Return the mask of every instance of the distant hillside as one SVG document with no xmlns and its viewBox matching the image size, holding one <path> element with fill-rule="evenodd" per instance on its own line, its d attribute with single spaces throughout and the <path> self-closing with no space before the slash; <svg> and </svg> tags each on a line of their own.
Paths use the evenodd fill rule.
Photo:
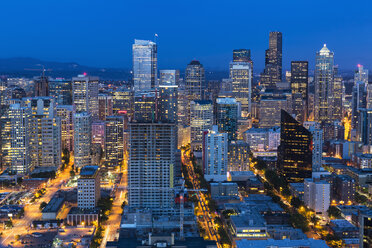
<svg viewBox="0 0 372 248">
<path fill-rule="evenodd" d="M 42 67 L 39 65 L 43 65 L 47 71 L 46 72 L 47 75 L 53 77 L 63 77 L 67 78 L 75 76 L 84 72 L 88 73 L 90 75 L 98 76 L 103 79 L 114 80 L 128 80 L 130 76 L 129 70 L 124 69 L 106 68 L 98 68 L 81 65 L 77 63 L 66 63 L 50 61 L 43 61 L 38 59 L 32 58 L 7 58 L 3 59 L 0 59 L 0 74 L 4 74 L 10 76 L 14 76 L 31 77 L 35 76 L 40 75 Z"/>
</svg>

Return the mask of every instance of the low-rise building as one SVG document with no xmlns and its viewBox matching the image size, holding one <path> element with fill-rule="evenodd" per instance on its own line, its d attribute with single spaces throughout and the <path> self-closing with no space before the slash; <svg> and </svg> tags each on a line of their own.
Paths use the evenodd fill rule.
<svg viewBox="0 0 372 248">
<path fill-rule="evenodd" d="M 241 214 L 237 216 L 230 216 L 230 225 L 232 232 L 232 236 L 234 240 L 245 239 L 250 239 L 254 240 L 261 239 L 267 239 L 268 237 L 266 222 L 264 218 L 258 213 L 248 213 L 244 214 Z"/>
<path fill-rule="evenodd" d="M 211 191 L 211 196 L 213 199 L 224 198 L 238 198 L 239 196 L 238 187 L 237 183 L 229 182 L 220 182 L 218 183 L 210 183 Z"/>
<path fill-rule="evenodd" d="M 329 246 L 322 240 L 307 239 L 301 240 L 291 240 L 287 239 L 279 240 L 270 239 L 266 240 L 249 240 L 246 239 L 242 240 L 236 241 L 237 248 L 269 248 L 267 247 L 274 248 L 329 248 Z"/>
<path fill-rule="evenodd" d="M 61 197 L 53 197 L 48 204 L 42 211 L 42 219 L 45 220 L 52 220 L 57 218 L 57 216 L 64 205 L 65 199 Z"/>
</svg>

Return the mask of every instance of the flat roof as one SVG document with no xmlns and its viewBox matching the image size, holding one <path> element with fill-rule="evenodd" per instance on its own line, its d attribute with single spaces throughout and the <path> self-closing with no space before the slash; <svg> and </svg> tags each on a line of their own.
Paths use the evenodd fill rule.
<svg viewBox="0 0 372 248">
<path fill-rule="evenodd" d="M 86 166 L 84 166 L 80 171 L 80 176 L 94 176 L 97 171 L 98 171 L 99 167 L 100 166 L 88 165 Z"/>
<path fill-rule="evenodd" d="M 42 211 L 42 213 L 57 212 L 61 207 L 65 200 L 64 198 L 60 197 L 55 197 L 51 199 L 48 204 Z"/>
<path fill-rule="evenodd" d="M 320 248 L 326 248 L 330 247 L 324 242 L 326 241 L 323 240 L 305 239 L 306 240 L 288 240 L 290 239 L 276 240 L 271 239 L 263 240 L 248 240 L 245 239 L 241 240 L 237 240 L 236 242 L 237 248 L 257 248 L 278 247 L 276 248 L 285 247 L 299 247 Z"/>
</svg>

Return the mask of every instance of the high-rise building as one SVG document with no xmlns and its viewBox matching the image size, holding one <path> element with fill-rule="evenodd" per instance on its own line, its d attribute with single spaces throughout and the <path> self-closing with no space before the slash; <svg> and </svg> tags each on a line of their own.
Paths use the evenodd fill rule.
<svg viewBox="0 0 372 248">
<path fill-rule="evenodd" d="M 105 125 L 105 121 L 95 121 L 93 122 L 92 123 L 92 145 L 98 145 L 96 146 L 103 150 L 104 150 L 105 146 L 105 140 L 106 134 L 105 129 L 106 131 Z M 92 161 L 91 163 L 93 163 Z"/>
<path fill-rule="evenodd" d="M 91 139 L 92 131 L 92 118 L 90 113 L 84 112 L 75 113 L 73 117 L 74 123 L 74 166 L 80 168 L 91 164 L 91 157 L 92 137 Z"/>
<path fill-rule="evenodd" d="M 370 248 L 372 245 L 372 210 L 368 210 L 370 211 L 363 212 L 360 214 L 358 222 L 359 222 L 360 232 L 359 230 L 360 236 L 360 247 L 363 248 Z"/>
<path fill-rule="evenodd" d="M 99 111 L 98 104 L 98 85 L 99 77 L 91 77 L 84 75 L 80 75 L 77 77 L 72 78 L 73 103 L 76 113 L 83 112 L 87 112 L 91 114 L 92 120 L 98 120 L 98 115 Z"/>
<path fill-rule="evenodd" d="M 235 140 L 237 137 L 238 126 L 239 110 L 239 102 L 238 104 L 235 98 L 217 98 L 216 103 L 216 123 L 218 126 L 219 132 L 224 132 L 228 134 L 228 137 L 229 141 Z"/>
<path fill-rule="evenodd" d="M 241 103 L 242 117 L 246 118 L 246 117 L 250 116 L 251 110 L 252 79 L 252 71 L 250 62 L 230 62 L 230 78 L 232 81 L 232 93 L 233 97 L 235 97 L 237 101 Z"/>
<path fill-rule="evenodd" d="M 321 129 L 320 124 L 316 122 L 304 122 L 303 126 L 311 132 L 312 136 L 312 171 L 315 172 L 320 171 L 322 164 L 322 159 L 323 139 L 323 129 Z"/>
<path fill-rule="evenodd" d="M 367 145 L 372 146 L 372 109 L 359 109 L 360 112 L 357 130 L 357 132 L 361 142 L 365 145 Z"/>
<path fill-rule="evenodd" d="M 360 81 L 359 81 L 354 84 L 354 85 L 352 89 L 352 98 L 351 109 L 352 107 L 351 116 L 351 127 L 355 130 L 358 126 L 358 122 L 360 119 L 360 113 L 361 109 L 365 109 L 367 106 L 367 101 L 366 103 L 367 97 L 367 90 L 366 86 L 367 86 L 364 82 Z"/>
<path fill-rule="evenodd" d="M 134 95 L 134 121 L 139 122 L 154 122 L 156 121 L 157 107 L 157 97 L 155 92 L 139 92 Z"/>
<path fill-rule="evenodd" d="M 180 73 L 179 70 L 160 70 L 160 86 L 178 86 L 179 84 Z"/>
<path fill-rule="evenodd" d="M 343 97 L 344 91 L 343 80 L 342 76 L 341 76 L 337 74 L 338 70 L 339 69 L 334 69 L 333 89 L 333 93 L 332 110 L 332 119 L 341 121 L 343 116 Z"/>
<path fill-rule="evenodd" d="M 228 146 L 228 171 L 246 171 L 250 170 L 249 166 L 250 148 L 248 143 L 242 140 L 234 140 L 236 141 L 231 141 Z"/>
<path fill-rule="evenodd" d="M 134 208 L 144 208 L 149 209 L 155 214 L 162 214 L 174 206 L 174 194 L 173 190 L 174 186 L 174 168 L 175 164 L 176 140 L 177 133 L 175 124 L 165 123 L 129 123 L 129 150 L 128 175 L 129 207 Z"/>
<path fill-rule="evenodd" d="M 304 202 L 306 206 L 313 210 L 318 214 L 326 215 L 330 205 L 330 185 L 328 182 L 319 180 L 320 181 L 309 178 L 307 178 L 304 182 Z"/>
<path fill-rule="evenodd" d="M 28 133 L 30 158 L 31 166 L 34 167 L 53 167 L 58 168 L 61 164 L 61 133 L 60 118 L 57 116 L 55 103 L 53 97 L 36 97 L 24 99 L 25 105 L 30 109 L 30 113 L 28 123 L 29 128 Z"/>
<path fill-rule="evenodd" d="M 265 67 L 264 71 L 261 75 L 261 79 L 260 82 L 263 87 L 268 88 L 275 88 L 276 84 L 277 83 L 282 81 L 282 32 L 270 32 L 269 37 L 269 48 L 265 52 Z"/>
<path fill-rule="evenodd" d="M 28 134 L 29 130 L 28 125 L 29 113 L 29 109 L 18 104 L 11 104 L 8 111 L 9 126 L 8 126 L 10 133 L 10 138 L 9 147 L 4 147 L 8 149 L 9 163 L 10 171 L 19 174 L 27 174 L 34 169 L 31 165 L 30 160 Z"/>
<path fill-rule="evenodd" d="M 306 61 L 292 61 L 291 64 L 291 79 L 290 79 L 292 94 L 293 96 L 298 93 L 301 94 L 302 103 L 301 108 L 297 109 L 295 107 L 295 115 L 300 117 L 296 119 L 302 121 L 302 122 L 306 120 L 307 113 L 308 99 L 308 62 Z"/>
<path fill-rule="evenodd" d="M 334 71 L 334 53 L 329 50 L 324 43 L 323 47 L 316 55 L 315 81 L 315 93 L 314 112 L 315 120 L 321 122 L 331 120 L 333 119 L 332 109 L 333 99 L 333 93 Z"/>
<path fill-rule="evenodd" d="M 72 105 L 72 85 L 71 80 L 68 80 L 60 78 L 58 78 L 50 80 L 49 85 L 49 95 L 54 98 L 57 105 Z"/>
<path fill-rule="evenodd" d="M 288 112 L 292 112 L 292 95 L 290 90 L 285 91 L 273 90 L 275 91 L 267 90 L 265 92 L 261 93 L 260 100 L 258 108 L 259 122 L 259 127 L 264 128 L 270 127 L 279 126 L 280 124 L 281 111 L 282 109 Z"/>
<path fill-rule="evenodd" d="M 251 62 L 251 50 L 249 49 L 234 49 L 233 52 L 233 62 Z"/>
<path fill-rule="evenodd" d="M 217 126 L 213 126 L 211 130 L 207 130 L 203 131 L 203 137 L 202 154 L 203 162 L 204 178 L 208 181 L 227 181 L 228 157 L 228 138 L 227 133 L 220 133 Z"/>
<path fill-rule="evenodd" d="M 57 115 L 60 119 L 61 123 L 61 144 L 62 150 L 66 149 L 71 152 L 72 150 L 73 152 L 74 144 L 74 134 L 73 117 L 74 109 L 72 105 L 57 105 L 56 109 Z"/>
<path fill-rule="evenodd" d="M 160 85 L 158 89 L 159 90 L 157 100 L 157 120 L 161 122 L 168 123 L 177 123 L 178 121 L 178 115 L 177 117 L 178 109 L 178 86 L 174 85 Z"/>
<path fill-rule="evenodd" d="M 43 75 L 39 77 L 34 79 L 35 87 L 34 92 L 35 90 L 35 95 L 36 97 L 43 96 L 49 96 L 49 81 L 48 77 L 46 77 L 43 73 Z"/>
<path fill-rule="evenodd" d="M 365 82 L 363 83 L 368 84 L 368 69 L 364 69 L 363 65 L 358 64 L 358 70 L 355 71 L 354 78 L 354 84 L 358 82 Z"/>
<path fill-rule="evenodd" d="M 157 75 L 157 47 L 156 43 L 151 41 L 145 40 L 135 40 L 132 47 L 133 51 L 133 71 L 134 89 L 136 92 L 141 91 L 148 91 L 156 87 Z"/>
<path fill-rule="evenodd" d="M 99 94 L 98 97 L 99 116 L 99 120 L 104 121 L 106 120 L 106 116 L 112 116 L 113 114 L 113 98 L 111 95 L 103 94 Z"/>
<path fill-rule="evenodd" d="M 134 115 L 133 114 L 133 108 L 134 98 L 133 100 L 134 94 L 132 90 L 120 88 L 113 93 L 113 111 L 115 115 L 120 115 L 124 114 L 130 116 Z"/>
<path fill-rule="evenodd" d="M 351 205 L 354 201 L 355 194 L 356 188 L 356 184 L 355 180 L 351 177 L 347 175 L 336 175 L 333 181 L 333 188 L 332 192 L 335 199 L 341 204 L 346 204 Z"/>
<path fill-rule="evenodd" d="M 98 166 L 87 165 L 81 168 L 80 172 L 80 176 L 77 182 L 78 194 L 77 200 L 78 204 L 78 208 L 83 209 L 92 209 L 96 207 L 99 199 L 100 199 L 100 171 Z"/>
<path fill-rule="evenodd" d="M 284 177 L 290 182 L 302 182 L 306 178 L 312 178 L 312 134 L 289 114 L 285 111 L 281 109 L 281 120 L 280 143 L 278 150 L 278 166 L 279 170 Z"/>
<path fill-rule="evenodd" d="M 7 77 L 3 76 L 0 76 L 0 110 L 2 105 L 3 106 L 6 105 L 6 92 L 8 84 L 7 83 Z"/>
<path fill-rule="evenodd" d="M 188 98 L 190 101 L 195 100 L 202 100 L 202 91 L 205 85 L 205 71 L 203 66 L 199 61 L 195 60 L 194 60 L 190 62 L 186 68 L 185 75 L 185 90 L 186 88 Z"/>
<path fill-rule="evenodd" d="M 123 160 L 124 152 L 124 116 L 107 116 L 105 123 L 105 163 L 107 167 L 113 167 L 120 166 Z"/>
<path fill-rule="evenodd" d="M 205 101 L 203 100 L 199 101 L 195 100 L 190 103 L 190 129 L 191 129 L 190 133 L 191 147 L 197 150 L 201 149 L 203 133 L 204 129 L 205 130 L 211 129 L 214 123 L 213 108 L 213 103 L 210 101 Z"/>
</svg>

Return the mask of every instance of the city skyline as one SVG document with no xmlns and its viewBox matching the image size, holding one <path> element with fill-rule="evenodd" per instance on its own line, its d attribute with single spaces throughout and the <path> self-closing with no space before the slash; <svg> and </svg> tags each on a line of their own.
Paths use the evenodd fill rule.
<svg viewBox="0 0 372 248">
<path fill-rule="evenodd" d="M 208 1 L 196 5 L 192 1 L 188 3 L 163 1 L 159 3 L 147 3 L 153 7 L 142 10 L 138 3 L 106 3 L 79 1 L 79 4 L 68 0 L 65 6 L 39 1 L 30 5 L 27 1 L 17 1 L 17 3 L 1 3 L 1 8 L 5 10 L 1 18 L 3 31 L 6 35 L 2 41 L 3 47 L 0 52 L 2 58 L 15 57 L 35 57 L 43 60 L 67 62 L 71 61 L 91 66 L 104 67 L 131 68 L 131 46 L 135 38 L 153 40 L 156 32 L 159 54 L 159 68 L 168 68 L 183 69 L 193 59 L 199 60 L 206 68 L 222 70 L 228 68 L 228 63 L 232 61 L 231 50 L 245 48 L 251 50 L 257 74 L 264 66 L 264 56 L 268 41 L 268 32 L 273 31 L 283 32 L 283 71 L 290 69 L 290 60 L 309 60 L 309 68 L 314 68 L 315 54 L 324 43 L 336 54 L 336 62 L 342 69 L 354 69 L 358 63 L 362 64 L 371 69 L 372 65 L 368 58 L 368 49 L 372 36 L 370 32 L 372 21 L 366 9 L 372 4 L 364 0 L 364 9 L 359 6 L 328 3 L 317 1 L 311 6 L 292 2 L 264 4 L 239 2 L 235 5 L 225 4 L 212 4 Z M 77 23 L 75 18 L 67 19 L 79 9 L 99 16 L 101 18 L 88 18 Z M 96 37 L 88 41 L 84 38 L 72 38 L 88 36 Z M 20 2 L 25 6 L 24 10 L 17 7 Z M 329 15 L 322 14 L 323 9 L 328 9 Z M 14 20 L 14 15 L 23 17 Z M 293 22 L 301 18 L 302 22 Z M 302 11 L 306 6 L 307 12 Z M 39 12 L 44 14 L 38 17 Z M 27 22 L 21 21 L 28 18 Z M 27 45 L 23 44 L 26 39 Z M 44 21 L 47 17 L 48 23 Z"/>
</svg>

